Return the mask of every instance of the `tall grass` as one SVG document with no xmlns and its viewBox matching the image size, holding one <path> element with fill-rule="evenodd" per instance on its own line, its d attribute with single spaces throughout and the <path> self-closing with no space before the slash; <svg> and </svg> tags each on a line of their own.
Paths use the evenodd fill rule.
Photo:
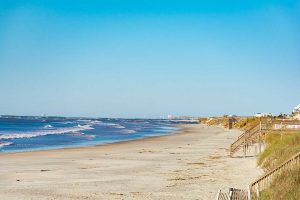
<svg viewBox="0 0 300 200">
<path fill-rule="evenodd" d="M 262 200 L 300 200 L 300 167 L 299 167 L 292 169 L 285 172 L 274 178 L 271 185 L 268 189 L 263 191 L 259 199 Z"/>
<path fill-rule="evenodd" d="M 288 133 L 280 134 L 270 132 L 266 137 L 266 149 L 260 155 L 258 159 L 258 164 L 266 170 L 271 170 L 287 160 L 292 156 L 300 151 L 300 132 Z M 261 193 L 260 200 L 300 200 L 300 169 L 299 165 L 291 169 L 283 172 L 274 178 L 269 188 L 265 190 Z"/>
<path fill-rule="evenodd" d="M 259 118 L 252 117 L 250 118 L 240 118 L 236 124 L 233 126 L 236 128 L 242 129 L 246 129 L 252 127 L 257 123 L 259 122 Z"/>
<path fill-rule="evenodd" d="M 288 159 L 288 158 L 297 153 L 300 152 L 300 130 L 299 132 L 278 134 L 279 133 L 268 133 L 265 140 L 266 140 L 266 148 L 260 155 L 258 159 L 258 165 L 259 165 L 267 171 L 274 169 L 274 168 Z"/>
</svg>

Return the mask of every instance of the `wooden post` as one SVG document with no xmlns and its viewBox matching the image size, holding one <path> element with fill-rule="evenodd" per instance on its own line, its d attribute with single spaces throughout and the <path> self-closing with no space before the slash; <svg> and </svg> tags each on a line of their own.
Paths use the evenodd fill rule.
<svg viewBox="0 0 300 200">
<path fill-rule="evenodd" d="M 229 196 L 230 200 L 234 199 L 233 198 L 233 188 L 229 188 Z"/>
<path fill-rule="evenodd" d="M 234 118 L 230 117 L 228 119 L 228 129 L 232 129 L 233 123 L 233 119 Z"/>
<path fill-rule="evenodd" d="M 282 133 L 283 125 L 281 120 L 280 131 L 281 141 L 282 139 Z"/>
<path fill-rule="evenodd" d="M 244 145 L 243 146 L 244 158 L 246 158 L 246 132 L 244 135 Z"/>
<path fill-rule="evenodd" d="M 260 118 L 260 125 L 259 123 L 260 128 L 259 133 L 259 153 L 261 153 L 261 136 L 262 126 L 262 122 Z"/>
<path fill-rule="evenodd" d="M 216 200 L 219 200 L 219 197 L 221 193 L 221 190 L 219 190 L 216 197 Z"/>
<path fill-rule="evenodd" d="M 251 200 L 251 194 L 250 185 L 248 185 L 248 189 L 247 194 L 248 200 Z"/>
</svg>

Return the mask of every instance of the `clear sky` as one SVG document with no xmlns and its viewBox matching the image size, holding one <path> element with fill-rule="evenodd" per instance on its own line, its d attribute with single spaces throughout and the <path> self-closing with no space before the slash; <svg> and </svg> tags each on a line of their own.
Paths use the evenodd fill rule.
<svg viewBox="0 0 300 200">
<path fill-rule="evenodd" d="M 0 0 L 0 114 L 33 115 L 45 114 L 50 115 L 103 117 L 157 117 L 169 114 L 201 116 L 227 114 L 250 115 L 256 112 L 289 113 L 293 107 L 300 103 L 300 0 L 293 0 L 230 0 L 97 0 Z"/>
</svg>

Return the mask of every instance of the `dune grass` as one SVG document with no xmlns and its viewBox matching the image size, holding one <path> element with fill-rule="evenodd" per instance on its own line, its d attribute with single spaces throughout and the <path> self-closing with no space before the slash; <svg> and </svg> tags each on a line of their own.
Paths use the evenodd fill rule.
<svg viewBox="0 0 300 200">
<path fill-rule="evenodd" d="M 236 128 L 242 129 L 246 129 L 253 126 L 255 124 L 259 122 L 259 118 L 252 117 L 250 118 L 242 118 L 233 126 Z"/>
<path fill-rule="evenodd" d="M 275 177 L 269 189 L 263 191 L 259 199 L 262 200 L 299 200 L 300 198 L 300 167 L 297 167 L 279 175 L 279 176 Z"/>
<path fill-rule="evenodd" d="M 260 155 L 258 159 L 258 165 L 260 166 L 267 171 L 274 169 L 277 166 L 285 161 L 293 155 L 299 152 L 300 152 L 300 130 L 299 132 L 287 133 L 278 134 L 278 133 L 271 132 L 267 134 L 265 139 L 266 141 L 266 145 L 267 145 L 265 149 Z"/>
<path fill-rule="evenodd" d="M 292 156 L 299 152 L 300 152 L 300 132 L 288 133 L 279 134 L 272 132 L 267 135 L 265 139 L 267 144 L 266 148 L 260 155 L 258 159 L 258 163 L 261 167 L 267 171 L 274 169 L 277 166 L 284 162 Z M 293 168 L 282 173 L 274 178 L 269 188 L 265 190 L 261 193 L 260 200 L 300 200 L 300 169 L 299 165 Z"/>
</svg>

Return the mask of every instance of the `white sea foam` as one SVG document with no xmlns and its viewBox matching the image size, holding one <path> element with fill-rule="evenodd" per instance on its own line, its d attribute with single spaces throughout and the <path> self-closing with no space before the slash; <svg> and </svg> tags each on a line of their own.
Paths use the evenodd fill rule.
<svg viewBox="0 0 300 200">
<path fill-rule="evenodd" d="M 126 128 L 124 126 L 117 124 L 113 127 L 115 128 L 122 129 Z"/>
<path fill-rule="evenodd" d="M 72 133 L 81 131 L 85 130 L 94 129 L 89 125 L 82 125 L 84 126 L 79 126 L 64 128 L 54 129 L 38 131 L 30 132 L 15 132 L 5 133 L 0 135 L 0 139 L 9 139 L 24 138 L 28 138 L 40 136 L 50 135 L 59 134 Z"/>
<path fill-rule="evenodd" d="M 159 128 L 161 129 L 168 130 L 172 130 L 177 129 L 173 127 L 163 126 L 161 127 Z"/>
<path fill-rule="evenodd" d="M 84 135 L 84 137 L 90 140 L 94 139 L 96 136 L 97 135 Z"/>
<path fill-rule="evenodd" d="M 94 120 L 96 121 L 92 121 L 89 123 L 94 124 L 103 124 L 103 122 L 98 120 Z"/>
<path fill-rule="evenodd" d="M 80 119 L 76 121 L 78 122 L 89 123 L 93 122 L 93 120 L 85 119 Z"/>
<path fill-rule="evenodd" d="M 70 121 L 67 121 L 63 122 L 58 122 L 61 124 L 71 124 L 75 123 Z"/>
<path fill-rule="evenodd" d="M 96 123 L 99 125 L 108 127 L 122 129 L 127 128 L 119 124 L 113 123 L 104 123 L 99 121 L 99 123 Z"/>
<path fill-rule="evenodd" d="M 85 138 L 91 140 L 89 139 L 93 139 L 97 136 L 95 135 L 88 135 L 84 133 L 78 132 L 72 132 L 71 134 L 75 136 Z"/>
<path fill-rule="evenodd" d="M 126 134 L 135 133 L 136 131 L 135 130 L 125 129 L 121 131 L 121 133 Z"/>
<path fill-rule="evenodd" d="M 0 143 L 0 148 L 5 147 L 3 146 L 7 146 L 13 144 L 12 142 L 2 142 L 4 143 Z"/>
<path fill-rule="evenodd" d="M 53 126 L 49 125 L 45 125 L 44 128 L 49 129 L 53 128 Z"/>
</svg>

